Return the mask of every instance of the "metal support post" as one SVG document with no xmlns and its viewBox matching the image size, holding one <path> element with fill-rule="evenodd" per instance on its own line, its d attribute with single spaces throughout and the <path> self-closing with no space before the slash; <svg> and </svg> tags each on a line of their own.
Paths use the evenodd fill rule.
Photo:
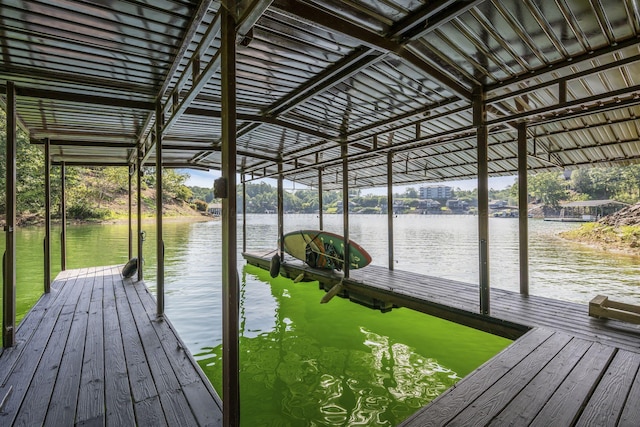
<svg viewBox="0 0 640 427">
<path fill-rule="evenodd" d="M 285 260 L 284 259 L 284 198 L 283 179 L 284 181 L 283 172 L 283 167 L 282 162 L 278 162 L 278 167 L 277 195 L 277 208 L 278 230 L 278 235 L 279 249 L 281 261 Z"/>
<path fill-rule="evenodd" d="M 236 427 L 240 425 L 239 342 L 239 281 L 237 269 L 237 226 L 236 195 L 236 76 L 236 24 L 233 14 L 222 6 L 221 11 L 222 28 L 221 35 L 221 86 L 222 112 L 221 116 L 222 132 L 222 177 L 226 184 L 227 197 L 222 199 L 222 281 L 223 341 L 222 364 L 223 426 Z"/>
<path fill-rule="evenodd" d="M 157 262 L 156 285 L 157 291 L 156 295 L 157 311 L 157 316 L 161 318 L 164 314 L 164 254 L 163 231 L 163 219 L 162 217 L 163 199 L 162 148 L 162 133 L 163 121 L 162 104 L 157 100 L 155 113 L 156 117 L 155 127 L 156 173 L 156 252 Z"/>
<path fill-rule="evenodd" d="M 480 297 L 480 310 L 481 314 L 490 315 L 490 293 L 489 270 L 489 234 L 488 213 L 489 209 L 488 162 L 488 129 L 486 125 L 486 114 L 484 100 L 484 93 L 483 89 L 479 87 L 474 90 L 473 99 L 473 115 L 474 125 L 477 130 L 477 162 L 478 184 L 478 216 L 479 238 L 479 269 Z"/>
<path fill-rule="evenodd" d="M 243 253 L 247 251 L 247 239 L 246 216 L 247 205 L 246 190 L 246 180 L 244 174 L 244 170 L 241 175 L 242 187 L 242 225 L 243 243 L 242 247 Z"/>
<path fill-rule="evenodd" d="M 528 243 L 528 184 L 527 161 L 527 128 L 526 123 L 520 123 L 517 125 L 518 137 L 518 194 L 519 220 L 519 254 L 520 276 L 520 293 L 524 295 L 529 295 L 529 266 Z"/>
<path fill-rule="evenodd" d="M 346 141 L 341 142 L 342 170 L 342 179 L 343 177 L 342 188 L 343 222 L 344 238 L 344 247 L 343 251 L 344 255 L 344 263 L 343 270 L 345 279 L 349 277 L 350 258 L 349 257 L 349 198 L 348 191 L 349 187 L 348 178 L 349 175 L 348 170 L 348 146 Z"/>
<path fill-rule="evenodd" d="M 44 251 L 44 293 L 50 293 L 51 277 L 51 178 L 50 139 L 46 137 L 45 142 L 45 178 L 45 228 Z"/>
<path fill-rule="evenodd" d="M 319 230 L 323 230 L 323 175 L 323 168 L 319 168 L 318 171 L 318 207 L 319 205 L 318 212 L 319 226 Z"/>
<path fill-rule="evenodd" d="M 132 216 L 132 197 L 133 199 L 132 190 L 132 177 L 133 169 L 129 166 L 128 175 L 128 256 L 128 260 L 132 259 L 133 253 L 133 239 Z"/>
<path fill-rule="evenodd" d="M 142 229 L 142 182 L 143 170 L 142 172 L 143 156 L 140 144 L 137 149 L 136 179 L 137 183 L 136 207 L 137 213 L 137 230 L 138 234 L 137 243 L 137 258 L 138 262 L 137 277 L 137 281 L 142 281 L 144 277 L 143 270 L 143 265 L 144 261 L 143 254 L 144 233 Z"/>
<path fill-rule="evenodd" d="M 394 243 L 393 220 L 393 152 L 389 151 L 387 154 L 387 202 L 388 224 L 388 266 L 389 270 L 394 270 Z"/>
<path fill-rule="evenodd" d="M 61 170 L 60 174 L 61 186 L 61 269 L 62 271 L 66 270 L 66 241 L 67 231 L 66 208 L 66 193 L 65 189 L 66 185 L 66 167 L 65 162 L 61 162 Z"/>
<path fill-rule="evenodd" d="M 6 87 L 6 184 L 5 192 L 6 213 L 5 238 L 6 243 L 4 256 L 3 305 L 3 348 L 15 346 L 16 294 L 16 260 L 15 256 L 16 250 L 15 234 L 16 222 L 16 156 L 17 142 L 16 138 L 17 128 L 15 83 L 7 80 Z"/>
</svg>

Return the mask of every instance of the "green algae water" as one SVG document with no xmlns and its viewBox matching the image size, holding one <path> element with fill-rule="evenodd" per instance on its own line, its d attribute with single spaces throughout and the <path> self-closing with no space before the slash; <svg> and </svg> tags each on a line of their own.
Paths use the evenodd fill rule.
<svg viewBox="0 0 640 427">
<path fill-rule="evenodd" d="M 243 273 L 241 314 L 241 419 L 243 425 L 314 426 L 394 426 L 436 397 L 509 344 L 509 340 L 406 309 L 399 309 L 383 314 L 340 298 L 333 298 L 329 304 L 318 304 L 322 295 L 316 282 L 295 283 L 285 278 L 272 279 L 268 272 L 252 266 L 246 266 Z M 269 320 L 247 318 L 246 295 L 267 287 L 272 297 L 266 303 L 274 308 Z M 221 388 L 221 346 L 206 349 L 195 356 L 217 389 Z"/>
<path fill-rule="evenodd" d="M 266 271 L 249 267 L 239 255 L 238 270 L 241 274 L 241 406 L 243 426 L 395 425 L 504 348 L 509 341 L 402 308 L 383 314 L 336 297 L 327 304 L 318 303 L 324 294 L 314 282 L 296 283 L 284 278 L 271 279 Z M 179 222 L 171 220 L 164 223 L 165 263 L 165 302 L 167 315 L 218 391 L 221 383 L 221 221 Z M 640 259 L 597 251 L 559 239 L 556 233 L 577 225 L 531 221 L 529 227 L 531 294 L 584 303 L 600 293 L 625 302 L 640 304 Z M 396 268 L 478 284 L 477 218 L 462 216 L 439 217 L 407 215 L 394 218 Z M 127 224 L 68 226 L 67 268 L 122 264 L 127 261 Z M 38 299 L 43 290 L 43 227 L 18 228 L 17 239 L 17 310 L 19 320 Z M 490 218 L 490 264 L 491 286 L 518 291 L 518 220 Z M 350 218 L 350 237 L 371 252 L 374 265 L 387 265 L 386 216 L 356 214 Z M 247 251 L 273 249 L 277 240 L 277 215 L 249 215 L 247 223 Z M 145 223 L 145 283 L 155 291 L 155 223 Z M 316 215 L 285 215 L 285 232 L 318 227 Z M 60 269 L 59 228 L 53 228 L 52 263 L 54 277 Z M 341 233 L 341 215 L 325 215 L 325 230 Z"/>
</svg>

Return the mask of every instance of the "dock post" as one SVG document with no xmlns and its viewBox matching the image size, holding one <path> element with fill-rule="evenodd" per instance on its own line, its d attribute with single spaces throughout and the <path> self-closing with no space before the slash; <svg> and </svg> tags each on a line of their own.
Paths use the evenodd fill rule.
<svg viewBox="0 0 640 427">
<path fill-rule="evenodd" d="M 350 260 L 349 255 L 349 245 L 350 241 L 349 236 L 349 198 L 348 191 L 349 187 L 348 180 L 348 145 L 346 139 L 344 139 L 341 144 L 342 168 L 342 179 L 343 177 L 342 188 L 343 222 L 344 238 L 344 247 L 343 251 L 344 257 L 344 263 L 343 270 L 345 279 L 349 277 L 349 264 Z"/>
<path fill-rule="evenodd" d="M 138 234 L 137 243 L 137 257 L 138 261 L 137 278 L 138 281 L 142 281 L 144 277 L 143 270 L 144 259 L 143 256 L 143 248 L 144 234 L 142 228 L 142 194 L 141 190 L 143 171 L 142 173 L 143 156 L 141 146 L 138 144 L 137 151 L 136 170 L 137 192 L 136 198 L 137 224 L 137 230 Z"/>
<path fill-rule="evenodd" d="M 222 301 L 223 339 L 222 366 L 223 426 L 240 426 L 239 339 L 239 281 L 237 269 L 237 229 L 236 195 L 236 102 L 236 24 L 234 16 L 223 4 L 220 9 L 222 25 L 221 36 L 221 88 L 222 112 L 221 116 L 222 138 L 222 179 L 226 181 L 227 197 L 222 199 Z"/>
<path fill-rule="evenodd" d="M 16 294 L 16 261 L 15 257 L 16 247 L 15 237 L 16 219 L 16 168 L 17 132 L 16 99 L 15 83 L 7 80 L 6 85 L 6 172 L 5 193 L 6 210 L 5 241 L 6 241 L 3 271 L 4 275 L 3 286 L 3 348 L 13 347 L 15 343 Z"/>
<path fill-rule="evenodd" d="M 323 230 L 323 175 L 323 168 L 318 168 L 318 200 L 319 212 L 318 216 L 319 222 L 319 230 Z"/>
<path fill-rule="evenodd" d="M 280 257 L 281 261 L 285 260 L 284 259 L 284 217 L 283 219 L 284 211 L 284 200 L 283 177 L 283 165 L 281 160 L 279 160 L 278 165 L 277 197 L 277 209 L 278 231 L 278 237 Z"/>
<path fill-rule="evenodd" d="M 489 242 L 488 205 L 489 201 L 488 172 L 488 129 L 486 125 L 486 112 L 484 102 L 484 91 L 482 87 L 475 87 L 473 94 L 473 118 L 474 126 L 477 130 L 477 157 L 478 191 L 478 218 L 479 240 L 479 273 L 480 295 L 480 311 L 482 315 L 490 315 L 490 294 L 489 271 Z"/>
<path fill-rule="evenodd" d="M 247 249 L 247 239 L 246 218 L 246 210 L 247 206 L 246 201 L 246 179 L 244 173 L 244 169 L 240 175 L 242 183 L 242 231 L 243 239 L 242 248 L 243 254 Z"/>
<path fill-rule="evenodd" d="M 65 189 L 66 183 L 66 166 L 64 161 L 62 161 L 60 166 L 61 170 L 60 174 L 61 188 L 61 255 L 61 269 L 62 271 L 66 270 L 66 239 L 67 231 L 66 208 L 66 193 Z"/>
<path fill-rule="evenodd" d="M 45 170 L 44 174 L 45 186 L 45 228 L 44 251 L 44 293 L 50 293 L 51 277 L 51 180 L 50 176 L 51 172 L 50 147 L 50 139 L 45 137 L 45 160 Z"/>
<path fill-rule="evenodd" d="M 389 270 L 394 270 L 394 242 L 393 219 L 393 152 L 389 151 L 387 154 L 387 203 L 388 225 L 388 266 Z"/>
<path fill-rule="evenodd" d="M 133 169 L 130 164 L 128 168 L 128 256 L 127 260 L 132 259 L 133 253 L 133 246 L 132 211 L 132 179 Z"/>
<path fill-rule="evenodd" d="M 157 270 L 156 277 L 157 293 L 156 291 L 157 313 L 158 318 L 164 316 L 164 254 L 163 231 L 163 216 L 162 212 L 163 204 L 163 185 L 162 181 L 163 177 L 162 170 L 162 139 L 163 117 L 162 105 L 160 99 L 156 103 L 155 115 L 156 117 L 155 125 L 156 173 L 156 243 L 157 261 L 156 266 Z"/>
<path fill-rule="evenodd" d="M 528 184 L 527 161 L 527 127 L 525 122 L 517 124 L 518 138 L 518 188 L 519 228 L 519 250 L 520 284 L 520 293 L 524 295 L 529 295 L 529 266 L 528 243 Z"/>
</svg>

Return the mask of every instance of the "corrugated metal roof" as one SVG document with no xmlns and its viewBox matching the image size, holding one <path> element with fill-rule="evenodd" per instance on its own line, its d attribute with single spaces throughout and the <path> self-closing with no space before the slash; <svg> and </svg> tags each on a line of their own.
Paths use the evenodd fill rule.
<svg viewBox="0 0 640 427">
<path fill-rule="evenodd" d="M 394 184 L 405 184 L 476 177 L 477 169 L 476 130 L 473 124 L 471 92 L 484 88 L 489 129 L 489 172 L 494 176 L 517 173 L 517 122 L 528 123 L 528 167 L 534 171 L 629 163 L 640 160 L 639 122 L 640 108 L 640 13 L 634 0 L 592 1 L 575 0 L 395 1 L 278 0 L 246 2 L 256 9 L 238 39 L 237 72 L 238 130 L 238 169 L 253 178 L 275 175 L 280 158 L 287 177 L 314 186 L 322 170 L 326 189 L 342 187 L 341 141 L 348 142 L 350 185 L 356 187 L 386 186 L 387 152 L 393 151 Z M 156 101 L 164 108 L 163 159 L 167 166 L 219 168 L 221 129 L 220 22 L 218 1 L 134 0 L 108 3 L 71 0 L 0 0 L 0 85 L 13 80 L 17 88 L 19 118 L 34 140 L 52 139 L 54 162 L 128 164 L 138 146 L 154 161 L 152 134 Z"/>
</svg>

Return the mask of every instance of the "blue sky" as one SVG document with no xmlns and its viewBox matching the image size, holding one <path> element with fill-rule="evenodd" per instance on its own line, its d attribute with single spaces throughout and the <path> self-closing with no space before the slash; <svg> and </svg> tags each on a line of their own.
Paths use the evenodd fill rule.
<svg viewBox="0 0 640 427">
<path fill-rule="evenodd" d="M 186 185 L 191 186 L 197 186 L 207 188 L 212 188 L 214 180 L 221 175 L 219 171 L 205 171 L 189 169 L 183 171 L 188 173 L 191 177 L 187 180 Z M 506 177 L 497 177 L 489 179 L 489 187 L 496 190 L 503 189 L 517 181 L 515 176 L 508 176 Z M 450 181 L 444 182 L 441 184 L 464 190 L 470 190 L 477 187 L 475 178 L 470 180 L 456 181 Z M 438 183 L 426 183 L 424 184 L 415 184 L 407 186 L 394 186 L 394 192 L 404 192 L 407 188 L 412 187 L 417 189 L 422 186 L 427 185 L 435 185 Z M 365 195 L 368 194 L 382 195 L 386 194 L 386 188 L 376 188 L 372 189 L 364 189 L 361 194 Z M 264 181 L 272 185 L 276 186 L 276 180 L 272 179 L 265 179 Z M 292 188 L 293 184 L 290 182 L 285 182 L 285 188 Z M 295 188 L 306 188 L 299 184 Z"/>
</svg>

